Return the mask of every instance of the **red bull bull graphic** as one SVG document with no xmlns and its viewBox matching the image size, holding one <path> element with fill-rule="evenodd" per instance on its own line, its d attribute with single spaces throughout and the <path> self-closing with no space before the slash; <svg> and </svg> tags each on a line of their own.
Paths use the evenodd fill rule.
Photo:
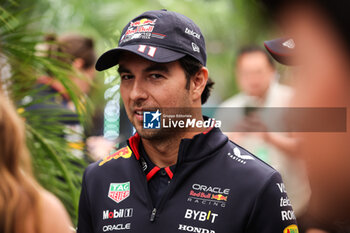
<svg viewBox="0 0 350 233">
<path fill-rule="evenodd" d="M 157 19 L 152 20 L 145 18 L 142 19 L 134 22 L 131 22 L 129 27 L 132 27 L 146 25 L 155 25 L 155 21 L 156 23 Z"/>
<path fill-rule="evenodd" d="M 99 164 L 99 166 L 101 166 L 113 159 L 120 159 L 118 158 L 123 157 L 125 159 L 130 158 L 132 154 L 132 153 L 131 149 L 127 146 L 123 148 L 110 155 L 105 157 Z"/>
<path fill-rule="evenodd" d="M 210 198 L 218 200 L 219 201 L 227 201 L 227 196 L 226 196 L 219 194 L 217 195 L 212 195 L 212 197 Z"/>
</svg>

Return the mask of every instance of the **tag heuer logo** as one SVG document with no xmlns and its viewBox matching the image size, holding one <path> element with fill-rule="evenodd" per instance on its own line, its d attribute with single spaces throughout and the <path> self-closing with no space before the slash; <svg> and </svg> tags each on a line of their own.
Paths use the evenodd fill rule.
<svg viewBox="0 0 350 233">
<path fill-rule="evenodd" d="M 108 197 L 115 201 L 117 203 L 119 203 L 129 197 L 130 193 L 130 182 L 126 182 L 124 183 L 110 183 L 109 191 L 108 193 Z"/>
</svg>

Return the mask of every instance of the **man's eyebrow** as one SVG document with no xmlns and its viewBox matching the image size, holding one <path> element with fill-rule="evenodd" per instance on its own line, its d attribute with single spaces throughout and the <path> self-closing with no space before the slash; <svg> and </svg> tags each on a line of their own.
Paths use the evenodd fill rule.
<svg viewBox="0 0 350 233">
<path fill-rule="evenodd" d="M 129 70 L 126 68 L 120 65 L 119 64 L 118 70 L 117 70 L 119 74 L 124 72 L 125 73 L 131 73 L 130 70 Z"/>
<path fill-rule="evenodd" d="M 168 69 L 167 65 L 163 64 L 158 64 L 160 63 L 151 65 L 143 70 L 145 72 L 157 71 L 161 71 L 167 73 L 169 73 L 169 69 Z"/>
</svg>

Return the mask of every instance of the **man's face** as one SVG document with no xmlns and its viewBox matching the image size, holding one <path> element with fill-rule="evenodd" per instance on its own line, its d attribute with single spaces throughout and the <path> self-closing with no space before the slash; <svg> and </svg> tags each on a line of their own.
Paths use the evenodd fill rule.
<svg viewBox="0 0 350 233">
<path fill-rule="evenodd" d="M 118 70 L 121 77 L 121 94 L 126 110 L 129 119 L 136 129 L 140 136 L 146 139 L 161 139 L 165 134 L 164 130 L 160 129 L 143 129 L 143 111 L 167 108 L 191 107 L 192 103 L 190 99 L 190 91 L 186 89 L 186 77 L 184 71 L 178 61 L 167 63 L 156 63 L 145 59 L 132 53 L 126 52 L 121 56 Z"/>
<path fill-rule="evenodd" d="M 275 69 L 269 64 L 266 55 L 261 52 L 251 52 L 241 55 L 237 62 L 236 73 L 238 84 L 241 90 L 245 93 L 250 96 L 259 97 L 257 98 L 263 97 L 268 89 L 271 82 L 274 76 Z"/>
</svg>

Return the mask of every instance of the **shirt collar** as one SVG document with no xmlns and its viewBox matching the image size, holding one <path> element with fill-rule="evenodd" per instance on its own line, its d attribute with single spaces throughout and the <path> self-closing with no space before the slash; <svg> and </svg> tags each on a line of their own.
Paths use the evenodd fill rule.
<svg viewBox="0 0 350 233">
<path fill-rule="evenodd" d="M 146 152 L 143 146 L 142 141 L 140 139 L 139 146 L 140 162 L 141 167 L 145 173 L 146 175 L 147 181 L 148 181 L 161 170 L 161 168 L 154 164 L 149 157 Z M 165 167 L 164 169 L 171 180 L 173 177 L 173 175 L 176 165 L 172 165 L 172 166 Z"/>
</svg>

